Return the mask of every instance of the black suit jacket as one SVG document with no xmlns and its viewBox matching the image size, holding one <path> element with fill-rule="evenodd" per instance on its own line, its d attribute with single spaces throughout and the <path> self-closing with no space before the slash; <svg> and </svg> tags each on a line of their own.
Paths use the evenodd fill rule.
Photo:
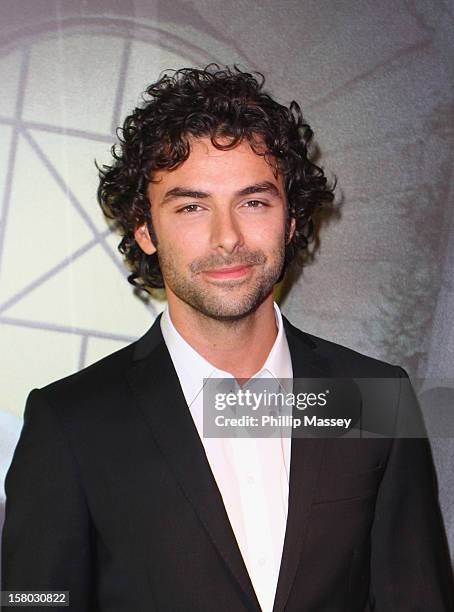
<svg viewBox="0 0 454 612">
<path fill-rule="evenodd" d="M 2 556 L 3 590 L 34 589 L 70 590 L 70 610 L 118 612 L 167 612 L 260 611 L 259 605 L 234 536 L 221 497 L 183 395 L 157 321 L 140 340 L 76 374 L 31 393 L 26 406 L 23 429 L 5 484 L 7 497 Z M 427 439 L 306 439 L 292 438 L 288 519 L 274 612 L 353 611 L 445 611 L 454 609 L 449 559 L 437 499 L 432 460 Z M 395 378 L 398 383 L 405 371 L 297 330 L 284 318 L 295 378 L 325 375 Z M 396 391 L 395 404 L 397 419 L 415 418 L 416 406 L 401 402 Z"/>
</svg>

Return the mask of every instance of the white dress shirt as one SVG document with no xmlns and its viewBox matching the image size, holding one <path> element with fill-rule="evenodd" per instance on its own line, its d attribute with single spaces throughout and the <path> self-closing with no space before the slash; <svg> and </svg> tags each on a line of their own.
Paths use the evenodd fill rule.
<svg viewBox="0 0 454 612">
<path fill-rule="evenodd" d="M 167 307 L 161 317 L 161 330 L 179 379 L 188 406 L 206 453 L 207 459 L 223 499 L 224 505 L 245 564 L 263 612 L 272 612 L 281 561 L 287 517 L 289 485 L 291 439 L 285 436 L 269 438 L 203 438 L 203 379 L 218 378 L 233 378 L 232 374 L 218 369 L 211 364 L 186 342 L 173 325 Z M 275 315 L 278 332 L 274 344 L 263 366 L 252 378 L 292 379 L 293 374 L 290 354 L 280 311 L 274 302 Z"/>
</svg>

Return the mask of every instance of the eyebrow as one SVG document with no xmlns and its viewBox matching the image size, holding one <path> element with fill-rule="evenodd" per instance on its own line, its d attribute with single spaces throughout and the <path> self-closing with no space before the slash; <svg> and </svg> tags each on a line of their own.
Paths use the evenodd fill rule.
<svg viewBox="0 0 454 612">
<path fill-rule="evenodd" d="M 182 186 L 183 187 L 178 186 L 167 191 L 161 203 L 162 206 L 169 201 L 178 198 L 182 198 L 205 199 L 211 196 L 212 194 L 194 188 Z M 267 193 L 273 196 L 279 196 L 280 194 L 279 190 L 275 184 L 269 181 L 265 181 L 259 183 L 253 184 L 238 190 L 234 195 L 238 197 L 259 193 Z"/>
</svg>

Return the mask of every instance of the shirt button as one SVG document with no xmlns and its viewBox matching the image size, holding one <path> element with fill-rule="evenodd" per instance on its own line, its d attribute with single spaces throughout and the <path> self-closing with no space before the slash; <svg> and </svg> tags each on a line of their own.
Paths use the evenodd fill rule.
<svg viewBox="0 0 454 612">
<path fill-rule="evenodd" d="M 264 566 L 266 564 L 267 560 L 265 557 L 261 557 L 258 561 L 259 566 Z"/>
<path fill-rule="evenodd" d="M 255 478 L 253 476 L 249 475 L 247 478 L 247 483 L 251 485 L 255 484 Z"/>
</svg>

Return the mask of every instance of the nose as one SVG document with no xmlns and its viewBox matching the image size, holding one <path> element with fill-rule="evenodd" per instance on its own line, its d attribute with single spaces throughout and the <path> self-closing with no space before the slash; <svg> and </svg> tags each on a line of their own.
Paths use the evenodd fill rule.
<svg viewBox="0 0 454 612">
<path fill-rule="evenodd" d="M 229 254 L 233 253 L 236 249 L 243 245 L 243 238 L 241 229 L 233 211 L 228 209 L 229 210 L 218 210 L 214 216 L 213 214 L 211 233 L 211 245 L 213 249 L 219 250 Z"/>
</svg>

